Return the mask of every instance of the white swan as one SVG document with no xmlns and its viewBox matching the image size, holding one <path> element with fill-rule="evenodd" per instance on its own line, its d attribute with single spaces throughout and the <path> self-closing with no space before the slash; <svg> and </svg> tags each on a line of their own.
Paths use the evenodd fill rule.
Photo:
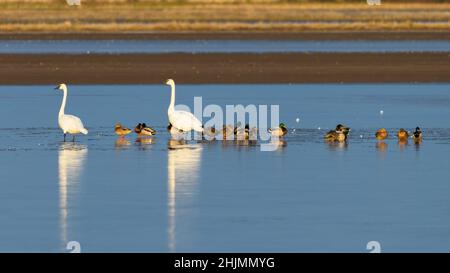
<svg viewBox="0 0 450 273">
<path fill-rule="evenodd" d="M 167 85 L 171 86 L 171 97 L 170 104 L 168 108 L 168 116 L 170 124 L 177 129 L 186 132 L 193 130 L 197 132 L 203 132 L 203 127 L 200 121 L 190 112 L 184 111 L 175 110 L 175 84 L 172 79 L 168 79 L 166 82 Z"/>
<path fill-rule="evenodd" d="M 75 134 L 79 134 L 80 133 L 84 134 L 88 134 L 88 130 L 85 129 L 83 124 L 81 120 L 77 117 L 72 115 L 68 115 L 64 114 L 67 97 L 67 87 L 65 84 L 61 84 L 54 89 L 57 89 L 62 90 L 64 94 L 58 117 L 58 123 L 64 134 L 64 141 L 66 141 L 66 134 L 68 133 L 73 135 L 73 142 L 75 139 Z"/>
</svg>

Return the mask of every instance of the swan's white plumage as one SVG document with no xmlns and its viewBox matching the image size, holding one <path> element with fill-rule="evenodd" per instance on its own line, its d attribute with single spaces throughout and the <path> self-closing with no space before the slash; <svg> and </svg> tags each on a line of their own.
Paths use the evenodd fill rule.
<svg viewBox="0 0 450 273">
<path fill-rule="evenodd" d="M 173 127 L 177 128 L 179 130 L 186 132 L 193 130 L 198 132 L 202 132 L 203 130 L 201 122 L 191 113 L 186 111 L 172 111 L 174 112 L 168 114 L 169 120 Z"/>
<path fill-rule="evenodd" d="M 80 118 L 77 117 L 73 115 L 69 115 L 65 114 L 65 107 L 67 99 L 67 86 L 64 84 L 60 84 L 58 88 L 64 92 L 63 98 L 60 110 L 58 116 L 58 122 L 59 126 L 65 135 L 66 134 L 68 133 L 73 135 L 78 134 L 88 134 L 88 130 L 84 128 L 84 126 Z"/>
<path fill-rule="evenodd" d="M 59 116 L 58 121 L 60 127 L 64 133 L 74 134 L 78 134 L 81 133 L 86 135 L 88 132 L 84 127 L 83 123 L 82 122 L 78 117 L 71 115 L 63 115 Z"/>
<path fill-rule="evenodd" d="M 171 97 L 170 104 L 168 110 L 168 117 L 169 121 L 172 125 L 174 127 L 179 130 L 186 132 L 193 130 L 199 132 L 203 132 L 203 128 L 201 123 L 192 113 L 185 111 L 175 110 L 175 84 L 173 80 L 169 79 L 166 84 L 171 86 Z"/>
</svg>

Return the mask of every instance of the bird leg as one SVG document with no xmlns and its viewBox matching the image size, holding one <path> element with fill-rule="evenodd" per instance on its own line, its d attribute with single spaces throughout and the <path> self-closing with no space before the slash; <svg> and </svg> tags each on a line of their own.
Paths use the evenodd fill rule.
<svg viewBox="0 0 450 273">
<path fill-rule="evenodd" d="M 73 135 L 72 143 L 73 142 L 75 142 L 75 135 Z"/>
<path fill-rule="evenodd" d="M 66 142 L 66 134 L 64 132 L 64 142 Z"/>
</svg>

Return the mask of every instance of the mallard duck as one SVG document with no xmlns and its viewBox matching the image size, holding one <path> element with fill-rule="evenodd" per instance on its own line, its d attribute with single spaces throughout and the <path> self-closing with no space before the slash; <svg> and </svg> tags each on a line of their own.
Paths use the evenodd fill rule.
<svg viewBox="0 0 450 273">
<path fill-rule="evenodd" d="M 422 132 L 420 128 L 418 127 L 417 126 L 413 134 L 413 139 L 415 143 L 418 143 L 422 141 Z"/>
<path fill-rule="evenodd" d="M 156 130 L 152 129 L 154 128 L 149 127 L 144 123 L 140 123 L 135 127 L 134 131 L 140 136 L 151 136 L 156 134 Z"/>
<path fill-rule="evenodd" d="M 346 141 L 347 137 L 343 131 L 340 131 L 332 130 L 328 132 L 324 137 L 327 141 L 335 141 L 342 142 Z"/>
<path fill-rule="evenodd" d="M 237 140 L 242 140 L 249 139 L 250 133 L 250 129 L 249 124 L 246 124 L 244 128 L 238 127 L 237 126 L 234 130 L 235 135 Z"/>
<path fill-rule="evenodd" d="M 235 135 L 237 140 L 241 140 L 248 139 L 248 135 L 249 136 L 247 129 L 246 131 L 245 128 L 236 128 L 235 131 Z"/>
<path fill-rule="evenodd" d="M 399 140 L 407 140 L 409 136 L 408 132 L 404 129 L 402 128 L 398 131 L 397 136 Z"/>
<path fill-rule="evenodd" d="M 134 132 L 137 134 L 140 134 L 142 129 L 142 124 L 140 123 L 134 128 Z"/>
<path fill-rule="evenodd" d="M 383 140 L 387 138 L 388 134 L 387 130 L 384 128 L 379 129 L 376 133 L 375 136 L 377 140 Z"/>
<path fill-rule="evenodd" d="M 120 136 L 122 137 L 131 133 L 132 132 L 131 129 L 124 127 L 119 123 L 116 123 L 115 126 L 115 133 Z"/>
<path fill-rule="evenodd" d="M 151 136 L 156 134 L 156 130 L 152 129 L 154 128 L 148 127 L 147 127 L 145 123 L 142 123 L 142 127 L 141 130 L 140 135 Z"/>
<path fill-rule="evenodd" d="M 339 124 L 337 125 L 335 130 L 338 131 L 342 131 L 346 137 L 347 137 L 349 133 L 351 130 L 351 128 L 349 127 L 347 127 L 341 124 Z"/>
<path fill-rule="evenodd" d="M 248 129 L 249 130 L 248 135 L 249 133 L 249 139 L 252 140 L 257 140 L 258 135 L 258 131 L 257 127 L 253 127 Z"/>
<path fill-rule="evenodd" d="M 229 138 L 234 134 L 235 128 L 231 125 L 223 125 L 222 128 L 221 132 L 224 140 L 228 139 L 227 138 L 227 137 Z"/>
<path fill-rule="evenodd" d="M 351 129 L 341 124 L 338 124 L 335 130 L 330 130 L 324 137 L 326 140 L 331 141 L 337 141 L 342 142 L 346 141 L 348 135 Z"/>
<path fill-rule="evenodd" d="M 288 130 L 284 123 L 280 123 L 278 128 L 270 128 L 269 131 L 273 136 L 282 137 L 280 136 L 285 136 L 288 132 Z"/>
<path fill-rule="evenodd" d="M 173 127 L 171 123 L 169 123 L 167 127 L 167 131 L 172 135 L 176 135 L 177 134 L 182 133 L 182 131 L 177 129 L 178 128 Z"/>
<path fill-rule="evenodd" d="M 217 134 L 217 131 L 214 126 L 212 127 L 210 127 L 204 128 L 204 132 L 203 130 L 202 135 L 210 138 L 214 138 Z"/>
</svg>

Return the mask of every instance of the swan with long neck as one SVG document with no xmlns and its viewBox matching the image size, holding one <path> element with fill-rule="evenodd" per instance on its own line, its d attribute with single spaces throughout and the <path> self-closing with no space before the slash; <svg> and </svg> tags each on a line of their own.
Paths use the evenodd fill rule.
<svg viewBox="0 0 450 273">
<path fill-rule="evenodd" d="M 69 115 L 65 114 L 65 109 L 67 98 L 67 86 L 64 84 L 60 84 L 54 89 L 63 90 L 63 98 L 59 112 L 58 117 L 58 122 L 59 126 L 63 132 L 64 136 L 64 142 L 66 139 L 66 134 L 70 134 L 73 135 L 73 142 L 75 139 L 75 134 L 88 134 L 88 130 L 84 128 L 82 121 L 77 116 Z"/>
<path fill-rule="evenodd" d="M 203 132 L 203 127 L 201 123 L 192 113 L 185 111 L 175 110 L 175 84 L 172 79 L 168 79 L 165 83 L 171 87 L 171 96 L 170 103 L 168 109 L 168 115 L 169 121 L 172 126 L 180 131 L 188 132 L 193 130 L 197 132 Z"/>
</svg>

